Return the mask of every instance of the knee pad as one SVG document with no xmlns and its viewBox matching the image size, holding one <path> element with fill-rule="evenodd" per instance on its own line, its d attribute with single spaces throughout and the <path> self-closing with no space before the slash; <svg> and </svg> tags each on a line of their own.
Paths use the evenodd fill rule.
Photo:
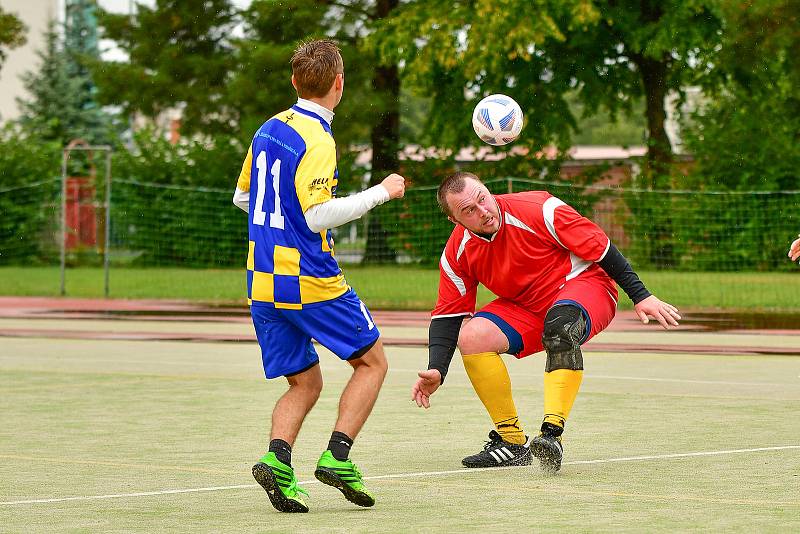
<svg viewBox="0 0 800 534">
<path fill-rule="evenodd" d="M 554 305 L 547 313 L 545 318 L 542 342 L 547 354 L 546 373 L 558 369 L 583 370 L 583 360 L 580 343 L 586 332 L 587 323 L 582 311 L 579 307 L 567 304 Z"/>
</svg>

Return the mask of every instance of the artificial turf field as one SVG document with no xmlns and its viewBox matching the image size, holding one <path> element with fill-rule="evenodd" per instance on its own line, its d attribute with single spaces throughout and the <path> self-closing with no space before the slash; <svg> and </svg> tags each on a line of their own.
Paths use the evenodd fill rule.
<svg viewBox="0 0 800 534">
<path fill-rule="evenodd" d="M 479 450 L 491 426 L 456 357 L 445 386 L 433 397 L 431 410 L 420 410 L 409 399 L 410 385 L 428 359 L 425 348 L 387 346 L 391 369 L 375 409 L 354 447 L 352 455 L 378 499 L 375 508 L 361 509 L 345 501 L 339 492 L 315 481 L 312 470 L 331 432 L 338 395 L 350 374 L 349 367 L 319 347 L 326 385 L 294 448 L 293 464 L 311 496 L 309 515 L 276 513 L 249 471 L 265 449 L 271 406 L 284 389 L 282 381 L 264 381 L 257 344 L 45 338 L 0 336 L 0 389 L 4 405 L 0 417 L 0 532 L 334 532 L 587 531 L 720 531 L 797 532 L 800 526 L 800 358 L 793 356 L 586 352 L 586 376 L 565 436 L 565 464 L 558 476 L 546 477 L 537 466 L 496 470 L 461 469 L 460 459 Z M 507 361 L 520 414 L 531 433 L 541 417 L 543 356 Z M 677 334 L 699 345 L 734 343 L 738 334 Z M 770 343 L 797 346 L 800 336 L 774 335 Z M 225 329 L 225 324 L 194 322 L 173 328 Z M 132 329 L 163 327 L 164 322 L 125 322 Z M 624 334 L 604 333 L 606 342 Z M 408 329 L 384 333 L 409 335 Z M 637 338 L 646 345 L 648 332 Z"/>
</svg>

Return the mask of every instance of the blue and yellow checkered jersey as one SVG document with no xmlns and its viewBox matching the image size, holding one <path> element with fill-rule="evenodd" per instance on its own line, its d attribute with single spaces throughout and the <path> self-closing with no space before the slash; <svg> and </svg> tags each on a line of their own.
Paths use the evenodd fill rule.
<svg viewBox="0 0 800 534">
<path fill-rule="evenodd" d="M 315 233 L 306 224 L 304 213 L 309 207 L 329 200 L 335 196 L 338 180 L 335 143 L 329 125 L 315 113 L 294 106 L 266 121 L 254 136 L 238 180 L 238 189 L 249 192 L 249 251 L 247 261 L 248 300 L 253 305 L 264 305 L 288 309 L 300 309 L 304 306 L 337 298 L 349 289 L 334 255 L 330 231 Z"/>
</svg>

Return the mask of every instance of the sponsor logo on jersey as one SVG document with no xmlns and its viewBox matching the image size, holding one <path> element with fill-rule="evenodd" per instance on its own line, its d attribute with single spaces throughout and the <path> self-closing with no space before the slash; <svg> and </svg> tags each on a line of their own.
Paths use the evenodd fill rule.
<svg viewBox="0 0 800 534">
<path fill-rule="evenodd" d="M 328 180 L 327 178 L 316 178 L 310 183 L 308 187 L 309 191 L 312 191 L 316 189 L 321 189 L 325 187 Z"/>
</svg>

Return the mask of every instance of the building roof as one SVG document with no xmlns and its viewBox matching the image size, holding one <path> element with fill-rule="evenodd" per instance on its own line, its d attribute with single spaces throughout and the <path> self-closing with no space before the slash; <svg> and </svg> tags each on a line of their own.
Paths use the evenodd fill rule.
<svg viewBox="0 0 800 534">
<path fill-rule="evenodd" d="M 643 157 L 648 150 L 643 146 L 625 147 L 619 146 L 578 145 L 568 149 L 568 159 L 578 161 L 597 161 L 620 160 Z M 492 146 L 484 145 L 477 147 L 466 147 L 459 150 L 455 156 L 456 162 L 491 161 L 497 161 L 506 157 L 506 152 L 496 151 Z M 447 157 L 451 154 L 450 150 L 431 148 L 424 148 L 418 145 L 406 145 L 399 156 L 401 161 L 421 161 L 443 157 Z M 366 165 L 370 162 L 373 150 L 369 147 L 364 147 L 360 151 L 355 163 L 359 165 Z M 549 146 L 536 156 L 551 159 L 556 158 L 557 152 L 555 147 Z M 528 152 L 527 147 L 511 147 L 510 154 L 518 156 L 525 156 Z"/>
</svg>

